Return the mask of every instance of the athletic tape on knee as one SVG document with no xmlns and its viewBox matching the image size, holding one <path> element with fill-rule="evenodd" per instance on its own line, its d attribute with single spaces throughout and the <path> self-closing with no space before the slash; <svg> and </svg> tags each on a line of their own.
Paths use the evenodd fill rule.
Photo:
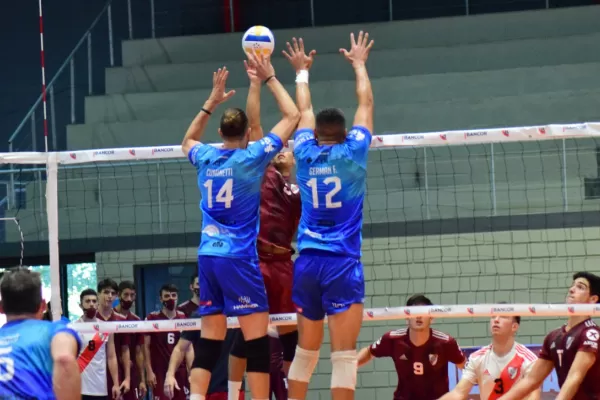
<svg viewBox="0 0 600 400">
<path fill-rule="evenodd" d="M 288 380 L 292 380 L 300 382 L 308 383 L 319 360 L 319 350 L 314 351 L 302 349 L 301 347 L 297 346 L 294 358 L 288 374 Z"/>
<path fill-rule="evenodd" d="M 264 337 L 246 341 L 247 372 L 270 373 L 270 343 L 269 338 L 266 334 Z"/>
<path fill-rule="evenodd" d="M 331 389 L 340 388 L 354 390 L 356 388 L 358 364 L 357 354 L 356 350 L 350 350 L 346 351 L 340 351 L 331 353 L 332 368 L 331 385 Z"/>
<path fill-rule="evenodd" d="M 192 364 L 192 369 L 197 368 L 203 369 L 212 372 L 218 361 L 221 355 L 223 340 L 216 340 L 201 338 L 196 341 L 194 348 L 194 360 Z"/>
<path fill-rule="evenodd" d="M 296 349 L 298 342 L 298 330 L 293 332 L 284 334 L 279 336 L 279 339 L 281 343 L 283 352 L 283 360 L 287 362 L 292 362 L 295 356 Z"/>
</svg>

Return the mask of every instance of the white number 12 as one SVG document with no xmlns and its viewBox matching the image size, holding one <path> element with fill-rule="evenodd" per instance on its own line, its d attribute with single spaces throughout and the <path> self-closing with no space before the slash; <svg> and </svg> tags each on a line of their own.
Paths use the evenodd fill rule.
<svg viewBox="0 0 600 400">
<path fill-rule="evenodd" d="M 327 185 L 333 183 L 334 187 L 325 195 L 325 206 L 327 209 L 336 208 L 342 208 L 342 201 L 333 202 L 332 200 L 333 196 L 339 192 L 342 188 L 342 186 L 340 178 L 336 176 L 326 178 L 322 182 Z M 312 196 L 313 208 L 319 208 L 318 189 L 317 178 L 312 178 L 307 182 L 307 186 L 312 189 Z"/>
<path fill-rule="evenodd" d="M 216 202 L 224 203 L 224 207 L 227 209 L 231 208 L 232 202 L 234 198 L 233 195 L 233 179 L 230 178 L 226 180 L 223 186 L 221 187 L 216 196 Z M 208 179 L 203 186 L 207 188 L 208 195 L 207 203 L 208 201 L 208 208 L 213 208 L 213 179 Z"/>
</svg>

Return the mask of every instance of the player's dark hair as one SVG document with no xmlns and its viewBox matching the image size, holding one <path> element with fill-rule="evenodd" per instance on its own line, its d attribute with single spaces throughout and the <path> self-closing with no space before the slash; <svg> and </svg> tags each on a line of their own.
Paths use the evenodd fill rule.
<svg viewBox="0 0 600 400">
<path fill-rule="evenodd" d="M 83 300 L 85 296 L 89 296 L 92 295 L 96 297 L 97 299 L 98 295 L 97 292 L 93 289 L 91 288 L 90 288 L 83 290 L 80 294 L 80 303 L 83 303 Z"/>
<path fill-rule="evenodd" d="M 163 285 L 162 285 L 159 291 L 159 296 L 163 296 L 162 295 L 163 292 L 174 293 L 172 292 L 178 293 L 178 289 L 176 285 L 172 284 L 165 284 Z"/>
<path fill-rule="evenodd" d="M 316 116 L 316 130 L 317 138 L 333 140 L 340 139 L 345 136 L 346 122 L 344 114 L 341 109 L 333 108 L 327 108 L 320 111 Z"/>
<path fill-rule="evenodd" d="M 191 277 L 190 282 L 191 285 L 193 285 L 195 280 L 198 278 L 198 273 L 194 273 Z"/>
<path fill-rule="evenodd" d="M 123 292 L 123 291 L 127 289 L 131 290 L 136 291 L 136 288 L 135 283 L 129 280 L 125 280 L 125 281 L 120 282 L 118 286 L 118 292 L 119 294 Z"/>
<path fill-rule="evenodd" d="M 236 139 L 243 137 L 247 130 L 248 126 L 248 118 L 245 112 L 238 108 L 227 108 L 223 113 L 220 120 L 220 126 L 221 134 L 226 138 Z"/>
<path fill-rule="evenodd" d="M 586 279 L 589 283 L 590 296 L 598 296 L 598 303 L 600 303 L 600 276 L 594 274 L 586 271 L 581 271 L 583 272 L 578 272 L 573 275 L 573 280 L 580 278 Z"/>
<path fill-rule="evenodd" d="M 406 306 L 429 306 L 433 305 L 433 304 L 429 298 L 422 294 L 415 294 L 408 299 L 406 303 Z"/>
<path fill-rule="evenodd" d="M 34 314 L 38 312 L 42 303 L 42 286 L 40 274 L 25 268 L 17 268 L 6 272 L 5 273 L 0 284 L 0 292 L 3 309 L 6 315 L 11 315 Z"/>
<path fill-rule="evenodd" d="M 105 289 L 112 289 L 116 292 L 118 292 L 118 287 L 117 283 L 113 279 L 107 278 L 106 278 L 97 283 L 97 292 L 100 293 Z"/>
<path fill-rule="evenodd" d="M 513 321 L 520 325 L 521 321 L 521 317 L 519 316 L 513 316 Z M 498 304 L 509 304 L 509 303 L 505 301 L 502 301 L 498 302 Z"/>
</svg>

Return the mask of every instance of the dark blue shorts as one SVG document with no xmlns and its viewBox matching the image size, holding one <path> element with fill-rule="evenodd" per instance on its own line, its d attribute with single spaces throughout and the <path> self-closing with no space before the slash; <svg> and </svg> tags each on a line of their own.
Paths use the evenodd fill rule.
<svg viewBox="0 0 600 400">
<path fill-rule="evenodd" d="M 258 260 L 209 256 L 198 256 L 198 268 L 200 299 L 198 311 L 199 316 L 218 314 L 224 314 L 228 316 L 239 316 L 268 311 L 267 297 L 262 275 L 259 267 Z"/>
<path fill-rule="evenodd" d="M 322 320 L 325 316 L 339 313 L 348 310 L 352 304 L 360 304 L 364 303 L 365 288 L 363 266 L 359 259 L 344 256 L 334 255 L 330 252 L 318 251 L 301 252 L 295 263 L 292 297 L 298 313 L 311 320 Z"/>
</svg>

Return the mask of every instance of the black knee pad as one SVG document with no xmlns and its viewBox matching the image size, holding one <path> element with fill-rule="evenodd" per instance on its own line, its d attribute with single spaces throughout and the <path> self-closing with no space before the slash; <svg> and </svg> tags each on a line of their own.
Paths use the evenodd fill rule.
<svg viewBox="0 0 600 400">
<path fill-rule="evenodd" d="M 247 368 L 247 372 L 270 373 L 270 348 L 269 337 L 266 335 L 262 337 L 244 342 L 246 343 Z"/>
<path fill-rule="evenodd" d="M 236 332 L 235 336 L 234 341 L 230 350 L 231 355 L 241 359 L 246 359 L 246 343 L 244 339 L 243 333 L 240 330 Z"/>
<path fill-rule="evenodd" d="M 197 368 L 203 369 L 212 372 L 220 357 L 224 340 L 216 340 L 201 338 L 195 342 L 194 347 L 195 357 L 192 365 L 192 369 Z"/>
<path fill-rule="evenodd" d="M 280 341 L 283 349 L 283 360 L 287 362 L 293 361 L 295 355 L 296 349 L 298 342 L 298 330 L 293 332 L 284 334 L 279 336 Z"/>
</svg>

